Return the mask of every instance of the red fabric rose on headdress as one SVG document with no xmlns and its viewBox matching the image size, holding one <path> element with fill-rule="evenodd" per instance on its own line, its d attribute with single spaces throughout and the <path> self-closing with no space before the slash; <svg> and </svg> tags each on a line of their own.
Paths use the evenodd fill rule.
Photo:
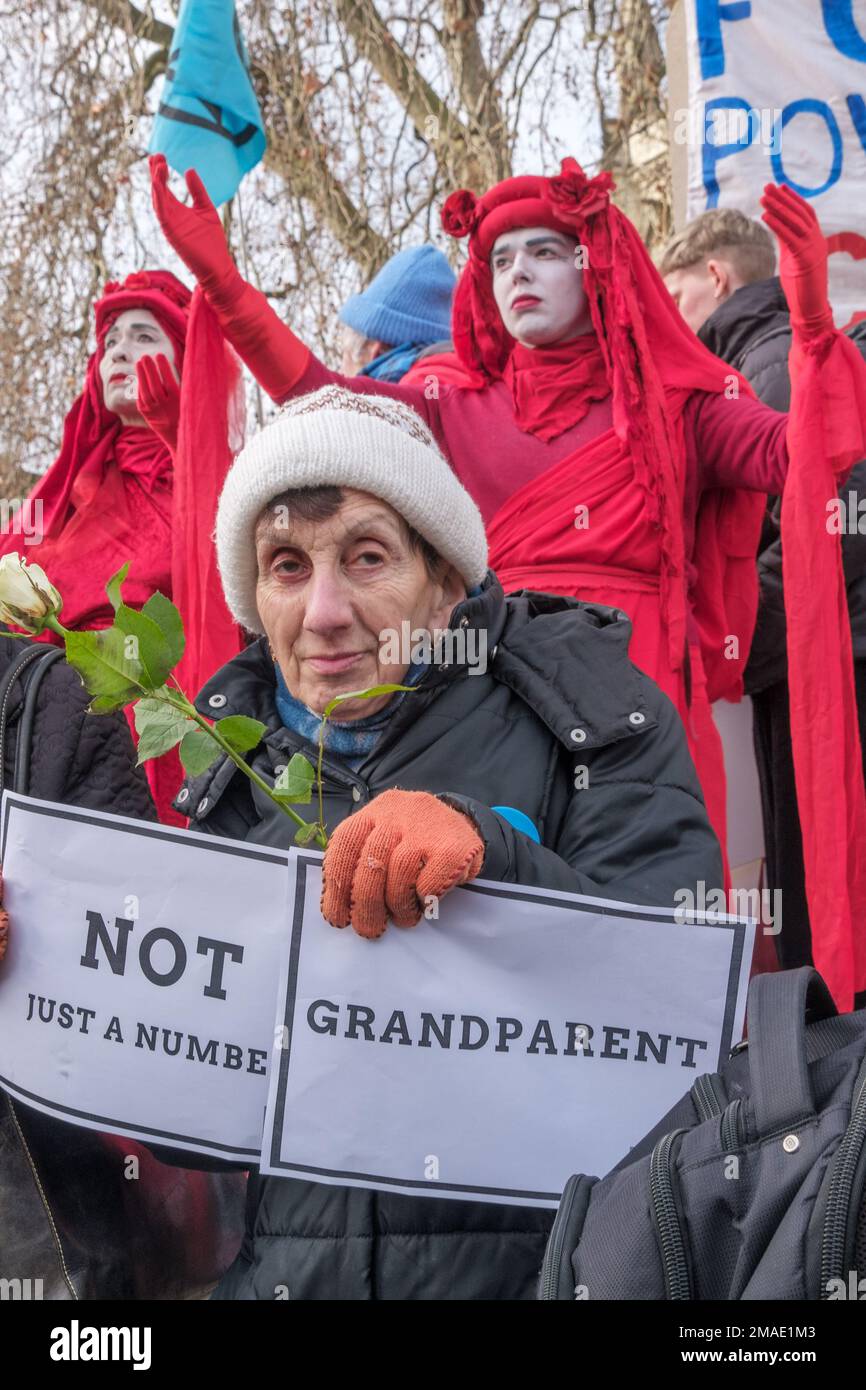
<svg viewBox="0 0 866 1390">
<path fill-rule="evenodd" d="M 555 206 L 572 215 L 577 212 L 583 219 L 607 207 L 610 202 L 610 194 L 616 185 L 609 172 L 604 171 L 590 179 L 574 158 L 567 158 L 562 161 L 560 174 L 548 180 L 548 198 Z"/>
<path fill-rule="evenodd" d="M 446 201 L 441 212 L 441 220 L 443 228 L 449 235 L 459 238 L 472 234 L 479 219 L 478 200 L 472 190 L 460 189 L 451 194 Z"/>
</svg>

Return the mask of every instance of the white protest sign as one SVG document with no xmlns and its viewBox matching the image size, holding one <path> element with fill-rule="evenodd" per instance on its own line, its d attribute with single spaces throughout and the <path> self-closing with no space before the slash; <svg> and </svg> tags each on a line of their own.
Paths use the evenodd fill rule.
<svg viewBox="0 0 866 1390">
<path fill-rule="evenodd" d="M 349 931 L 323 931 L 319 909 L 321 860 L 303 853 L 298 861 L 291 945 L 282 976 L 261 1163 L 262 1172 L 419 1195 L 554 1207 L 572 1172 L 603 1174 L 662 1117 L 701 1072 L 715 1071 L 741 1033 L 755 924 L 724 917 L 717 925 L 688 925 L 671 912 L 483 882 L 452 891 L 439 905 L 439 919 L 368 942 Z"/>
<path fill-rule="evenodd" d="M 3 798 L 0 855 L 4 869 L 4 899 L 11 921 L 9 950 L 0 972 L 0 1085 L 26 1104 L 84 1126 L 231 1159 L 255 1161 L 259 1151 L 280 964 L 285 949 L 293 860 L 286 852 L 7 794 Z"/>
<path fill-rule="evenodd" d="M 689 80 L 689 107 L 673 112 L 672 140 L 688 146 L 688 219 L 712 207 L 735 207 L 756 218 L 760 214 L 759 197 L 766 182 L 787 182 L 812 202 L 830 244 L 830 296 L 840 328 L 866 314 L 866 0 L 685 0 Z"/>
</svg>

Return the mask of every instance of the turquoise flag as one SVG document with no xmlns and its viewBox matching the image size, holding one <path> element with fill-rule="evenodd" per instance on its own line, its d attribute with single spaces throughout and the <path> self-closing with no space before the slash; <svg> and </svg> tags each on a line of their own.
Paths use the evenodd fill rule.
<svg viewBox="0 0 866 1390">
<path fill-rule="evenodd" d="M 234 0 L 183 0 L 176 28 L 165 83 L 149 147 L 150 153 L 163 153 L 172 169 L 180 173 L 196 168 L 214 204 L 218 206 L 233 197 L 243 176 L 261 160 L 266 144 L 262 120 L 249 73 L 249 65 L 236 14 Z"/>
</svg>

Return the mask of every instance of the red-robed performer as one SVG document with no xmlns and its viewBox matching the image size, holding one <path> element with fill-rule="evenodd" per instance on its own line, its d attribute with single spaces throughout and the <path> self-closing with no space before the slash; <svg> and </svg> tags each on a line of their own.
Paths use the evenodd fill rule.
<svg viewBox="0 0 866 1390">
<path fill-rule="evenodd" d="M 171 272 L 156 270 L 132 274 L 122 283 L 110 282 L 94 306 L 97 347 L 88 364 L 84 388 L 66 417 L 60 453 L 27 500 L 41 532 L 41 540 L 29 545 L 13 530 L 0 538 L 0 553 L 16 551 L 42 567 L 63 596 L 62 622 L 71 629 L 108 627 L 115 616 L 104 585 L 127 561 L 131 562 L 122 597 L 128 605 L 139 609 L 157 589 L 176 603 L 184 620 L 188 646 L 177 674 L 182 686 L 194 694 L 208 676 L 242 647 L 241 635 L 227 612 L 216 572 L 211 537 L 217 497 L 231 460 L 228 448 L 228 412 L 237 372 L 214 317 L 200 294 L 194 296 Z M 144 764 L 161 821 L 186 824 L 170 805 L 184 777 L 176 750 Z"/>
<path fill-rule="evenodd" d="M 611 177 L 587 178 L 573 159 L 564 161 L 559 176 L 509 178 L 479 198 L 463 189 L 445 202 L 443 224 L 452 235 L 469 237 L 469 256 L 455 295 L 452 337 L 472 385 L 407 386 L 343 377 L 326 369 L 236 271 L 217 216 L 194 170 L 186 176 L 193 204 L 185 207 L 169 192 L 164 159 L 153 157 L 153 202 L 165 234 L 205 291 L 227 337 L 277 402 L 335 381 L 357 392 L 379 391 L 409 402 L 425 417 L 486 519 L 492 565 L 507 589 L 549 590 L 626 610 L 634 627 L 630 656 L 671 696 L 684 721 L 713 823 L 724 845 L 724 767 L 710 702 L 739 696 L 758 603 L 754 561 L 765 493 L 783 493 L 789 523 L 785 565 L 799 799 L 806 830 L 810 907 L 821 919 L 815 955 L 839 1001 L 850 1007 L 853 991 L 866 985 L 866 886 L 857 847 L 866 843 L 866 805 L 854 755 L 857 737 L 847 622 L 827 622 L 827 612 L 845 614 L 838 540 L 825 531 L 826 499 L 836 494 L 838 479 L 866 450 L 866 369 L 852 343 L 835 331 L 827 299 L 827 250 L 813 210 L 791 188 L 769 185 L 764 196 L 765 219 L 781 243 L 780 275 L 792 313 L 792 410 L 786 417 L 756 401 L 746 381 L 708 352 L 685 326 L 631 222 L 610 202 Z"/>
</svg>

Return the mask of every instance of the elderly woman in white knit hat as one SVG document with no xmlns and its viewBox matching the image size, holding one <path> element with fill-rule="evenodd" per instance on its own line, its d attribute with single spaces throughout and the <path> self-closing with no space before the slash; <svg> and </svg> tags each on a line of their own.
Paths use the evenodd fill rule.
<svg viewBox="0 0 866 1390">
<path fill-rule="evenodd" d="M 408 685 L 410 692 L 338 705 L 339 720 L 329 723 L 323 771 L 324 814 L 330 837 L 324 860 L 323 916 L 368 938 L 419 921 L 427 899 L 475 876 L 655 904 L 671 904 L 678 887 L 721 883 L 721 863 L 674 706 L 627 659 L 630 625 L 622 612 L 535 593 L 506 598 L 487 564 L 480 515 L 415 412 L 400 403 L 331 386 L 294 402 L 245 447 L 228 476 L 218 509 L 217 552 L 227 600 L 237 620 L 260 637 L 206 684 L 196 704 L 208 716 L 242 713 L 260 719 L 268 729 L 251 761 L 263 780 L 274 781 L 295 751 L 314 756 L 323 709 L 335 695 L 386 683 Z M 247 1236 L 216 1297 L 273 1299 L 280 1284 L 295 1298 L 531 1298 L 552 1214 L 542 1209 L 424 1199 L 252 1175 Z M 177 802 L 197 830 L 286 847 L 294 826 L 228 759 L 183 786 Z M 419 635 L 442 629 L 456 640 L 424 643 Z"/>
</svg>

